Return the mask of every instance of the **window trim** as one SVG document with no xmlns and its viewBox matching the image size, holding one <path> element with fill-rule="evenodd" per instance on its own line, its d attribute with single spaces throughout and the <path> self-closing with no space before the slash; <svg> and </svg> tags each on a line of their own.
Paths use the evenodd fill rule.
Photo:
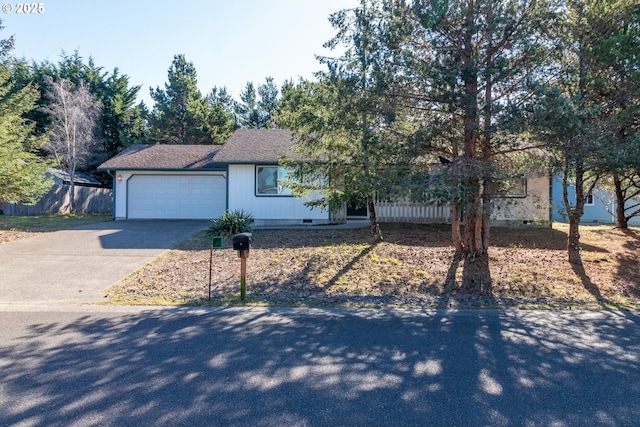
<svg viewBox="0 0 640 427">
<path fill-rule="evenodd" d="M 512 177 L 503 181 L 516 180 L 520 180 L 523 184 L 523 192 L 515 194 L 510 194 L 506 191 L 498 191 L 497 194 L 498 197 L 504 198 L 517 199 L 515 198 L 523 199 L 528 197 L 528 179 L 525 177 Z"/>
<path fill-rule="evenodd" d="M 276 180 L 278 180 L 280 176 L 279 170 L 284 169 L 288 169 L 279 165 L 269 164 L 254 164 L 254 193 L 255 197 L 294 197 L 290 189 L 284 186 L 281 188 L 287 190 L 287 193 L 278 193 L 274 194 L 260 193 L 258 191 L 258 178 L 259 174 L 258 169 L 261 168 L 274 168 L 277 170 L 276 175 Z M 283 191 L 279 189 L 281 187 L 277 182 L 278 191 Z"/>
<path fill-rule="evenodd" d="M 595 206 L 595 199 L 592 193 L 590 193 L 583 196 L 585 197 L 584 206 Z"/>
</svg>

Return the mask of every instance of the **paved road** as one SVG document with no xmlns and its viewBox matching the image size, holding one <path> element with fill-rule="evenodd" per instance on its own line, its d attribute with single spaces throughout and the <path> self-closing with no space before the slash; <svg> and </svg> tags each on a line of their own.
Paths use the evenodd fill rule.
<svg viewBox="0 0 640 427">
<path fill-rule="evenodd" d="M 141 309 L 122 307 L 67 307 L 48 312 L 6 305 L 0 312 L 0 426 L 103 425 L 126 426 L 203 425 L 236 426 L 519 426 L 636 426 L 640 424 L 640 314 L 619 312 L 489 311 L 393 311 L 290 309 Z"/>
<path fill-rule="evenodd" d="M 155 221 L 112 221 L 93 224 L 74 229 L 43 234 L 27 239 L 0 245 L 0 304 L 13 303 L 83 303 L 104 301 L 103 290 L 142 266 L 196 232 L 207 227 L 207 221 Z"/>
</svg>

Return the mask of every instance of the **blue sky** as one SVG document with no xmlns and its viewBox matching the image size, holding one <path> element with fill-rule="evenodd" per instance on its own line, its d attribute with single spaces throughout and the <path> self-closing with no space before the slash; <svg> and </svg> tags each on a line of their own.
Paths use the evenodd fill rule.
<svg viewBox="0 0 640 427">
<path fill-rule="evenodd" d="M 263 83 L 267 76 L 272 76 L 279 87 L 287 79 L 312 78 L 312 73 L 323 68 L 314 55 L 337 55 L 323 48 L 323 44 L 335 34 L 327 18 L 334 11 L 357 6 L 358 0 L 84 0 L 43 0 L 44 14 L 15 14 L 17 2 L 13 2 L 13 11 L 9 13 L 0 12 L 4 27 L 0 34 L 0 38 L 15 37 L 14 55 L 39 62 L 46 60 L 58 62 L 62 51 L 73 53 L 76 49 L 83 58 L 93 57 L 95 64 L 110 72 L 117 66 L 121 73 L 129 75 L 131 85 L 142 85 L 138 98 L 151 106 L 149 87 L 164 87 L 168 69 L 175 54 L 183 54 L 195 65 L 198 75 L 198 86 L 204 96 L 214 86 L 225 86 L 236 100 L 247 81 L 252 81 L 257 85 Z"/>
</svg>

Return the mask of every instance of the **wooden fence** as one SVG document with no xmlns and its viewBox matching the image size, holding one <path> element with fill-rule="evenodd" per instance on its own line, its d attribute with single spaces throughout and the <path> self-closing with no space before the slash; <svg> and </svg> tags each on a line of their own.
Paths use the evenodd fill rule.
<svg viewBox="0 0 640 427">
<path fill-rule="evenodd" d="M 4 215 L 24 216 L 31 215 L 36 215 L 48 213 L 68 213 L 70 204 L 69 189 L 69 185 L 54 185 L 50 191 L 42 197 L 38 203 L 32 206 L 17 204 L 2 203 L 1 207 Z M 80 186 L 75 186 L 76 213 L 111 213 L 113 208 L 112 189 Z"/>
</svg>

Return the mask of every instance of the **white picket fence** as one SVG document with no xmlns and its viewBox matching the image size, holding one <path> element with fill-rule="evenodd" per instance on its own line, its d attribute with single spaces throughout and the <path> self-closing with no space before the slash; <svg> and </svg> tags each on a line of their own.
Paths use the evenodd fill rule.
<svg viewBox="0 0 640 427">
<path fill-rule="evenodd" d="M 451 219 L 449 206 L 444 206 L 428 205 L 419 203 L 403 202 L 390 202 L 378 201 L 375 205 L 377 218 L 381 222 L 398 222 L 421 223 L 449 223 Z"/>
</svg>

